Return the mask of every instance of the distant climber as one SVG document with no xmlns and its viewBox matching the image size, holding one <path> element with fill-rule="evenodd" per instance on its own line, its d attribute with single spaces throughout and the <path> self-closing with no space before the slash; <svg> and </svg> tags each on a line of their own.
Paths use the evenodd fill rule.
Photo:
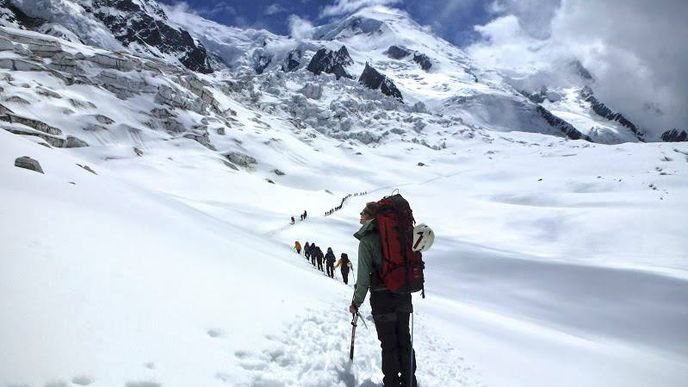
<svg viewBox="0 0 688 387">
<path fill-rule="evenodd" d="M 297 254 L 300 254 L 301 252 L 302 247 L 299 241 L 295 241 L 294 248 L 296 250 Z"/>
<path fill-rule="evenodd" d="M 324 254 L 319 246 L 316 246 L 315 251 L 315 256 L 317 263 L 317 269 L 324 272 L 323 263 Z"/>
<path fill-rule="evenodd" d="M 304 255 L 307 261 L 310 257 L 310 251 L 311 245 L 308 243 L 310 242 L 306 242 L 304 246 Z"/>
<path fill-rule="evenodd" d="M 334 268 L 336 268 L 340 267 L 341 272 L 344 284 L 348 284 L 348 277 L 350 270 L 352 270 L 353 266 L 346 253 L 342 253 L 340 258 L 337 262 Z"/>
<path fill-rule="evenodd" d="M 326 266 L 326 270 L 327 274 L 330 278 L 334 278 L 334 266 L 336 259 L 336 258 L 331 247 L 328 247 L 328 248 L 327 252 L 325 256 Z"/>
<path fill-rule="evenodd" d="M 311 262 L 314 267 L 316 266 L 317 252 L 317 251 L 319 248 L 314 243 L 312 244 L 311 245 L 310 254 Z"/>
</svg>

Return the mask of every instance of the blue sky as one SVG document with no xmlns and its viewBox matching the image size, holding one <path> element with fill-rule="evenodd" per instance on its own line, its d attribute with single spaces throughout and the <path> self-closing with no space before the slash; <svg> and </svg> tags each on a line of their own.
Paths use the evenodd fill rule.
<svg viewBox="0 0 688 387">
<path fill-rule="evenodd" d="M 294 14 L 316 25 L 324 24 L 339 15 L 330 16 L 324 15 L 324 11 L 336 12 L 335 7 L 345 8 L 348 4 L 382 3 L 405 10 L 420 24 L 431 26 L 434 32 L 449 41 L 462 47 L 480 38 L 472 26 L 484 24 L 497 16 L 491 6 L 495 1 L 475 0 L 369 0 L 237 0 L 214 1 L 210 0 L 186 0 L 187 6 L 204 17 L 228 25 L 242 27 L 263 28 L 274 33 L 285 35 L 289 35 L 288 16 Z M 179 0 L 158 0 L 166 4 L 176 4 Z"/>
</svg>

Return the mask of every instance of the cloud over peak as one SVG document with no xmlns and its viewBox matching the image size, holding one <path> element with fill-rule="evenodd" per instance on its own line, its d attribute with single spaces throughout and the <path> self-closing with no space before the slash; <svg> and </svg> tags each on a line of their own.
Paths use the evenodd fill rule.
<svg viewBox="0 0 688 387">
<path fill-rule="evenodd" d="M 362 8 L 371 6 L 382 5 L 392 5 L 402 3 L 402 0 L 336 0 L 334 4 L 324 7 L 320 13 L 320 17 L 326 17 L 337 16 L 352 13 Z"/>
<path fill-rule="evenodd" d="M 507 72 L 527 74 L 537 71 L 557 71 L 554 67 L 563 62 L 578 60 L 592 73 L 596 80 L 594 87 L 597 96 L 612 108 L 630 117 L 646 129 L 665 130 L 671 128 L 688 128 L 688 111 L 683 107 L 688 106 L 688 75 L 684 70 L 688 67 L 688 51 L 685 43 L 688 39 L 688 27 L 684 19 L 688 12 L 688 3 L 681 0 L 661 0 L 651 3 L 641 0 L 607 0 L 600 2 L 581 0 L 562 0 L 549 19 L 544 19 L 548 11 L 528 11 L 524 8 L 514 8 L 511 1 L 501 0 L 490 5 L 497 17 L 485 25 L 474 27 L 483 38 L 465 49 L 479 63 Z M 541 3 L 541 0 L 531 0 L 524 3 Z"/>
</svg>

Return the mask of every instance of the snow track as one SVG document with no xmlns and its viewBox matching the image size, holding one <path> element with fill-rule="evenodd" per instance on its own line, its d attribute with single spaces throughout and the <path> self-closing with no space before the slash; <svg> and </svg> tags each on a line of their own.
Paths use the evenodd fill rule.
<svg viewBox="0 0 688 387">
<path fill-rule="evenodd" d="M 307 387 L 326 386 L 349 387 L 382 386 L 380 349 L 371 315 L 366 317 L 367 330 L 360 321 L 357 329 L 354 362 L 348 360 L 351 327 L 349 313 L 341 306 L 333 306 L 318 310 L 310 310 L 288 325 L 280 334 L 269 336 L 270 347 L 261 351 L 241 350 L 234 353 L 237 362 L 243 369 L 244 375 L 221 374 L 221 378 L 232 384 L 241 379 L 240 386 L 303 386 Z M 455 386 L 483 386 L 477 374 L 464 360 L 457 349 L 450 346 L 442 338 L 428 334 L 433 329 L 425 324 L 425 319 L 416 315 L 415 320 L 416 329 L 414 342 L 419 366 L 417 373 L 420 385 L 427 386 L 439 386 L 452 379 Z"/>
</svg>

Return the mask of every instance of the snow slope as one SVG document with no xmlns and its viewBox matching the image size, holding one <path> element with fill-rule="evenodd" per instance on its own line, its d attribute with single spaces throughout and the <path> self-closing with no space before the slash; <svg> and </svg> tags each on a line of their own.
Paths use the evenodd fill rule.
<svg viewBox="0 0 688 387">
<path fill-rule="evenodd" d="M 667 146 L 580 147 L 586 144 L 558 141 L 536 146 L 506 141 L 463 140 L 438 153 L 421 146 L 407 152 L 401 144 L 378 148 L 360 148 L 362 155 L 342 155 L 330 139 L 316 140 L 321 151 L 298 151 L 311 160 L 291 185 L 271 184 L 249 172 L 230 173 L 206 155 L 209 151 L 190 140 L 159 147 L 148 156 L 104 161 L 89 147 L 74 152 L 46 148 L 3 131 L 2 233 L 3 237 L 2 283 L 3 325 L 0 374 L 4 383 L 35 385 L 90 381 L 92 385 L 359 385 L 380 383 L 378 348 L 373 332 L 360 328 L 355 362 L 350 366 L 347 357 L 349 327 L 346 306 L 353 290 L 322 275 L 287 247 L 296 239 L 314 241 L 339 251 L 355 252 L 356 213 L 364 203 L 399 187 L 412 202 L 419 220 L 432 224 L 440 238 L 428 255 L 427 300 L 417 299 L 415 328 L 420 380 L 424 385 L 598 385 L 673 386 L 688 376 L 685 327 L 688 322 L 685 241 L 685 156 Z M 12 167 L 12 158 L 27 154 L 41 161 L 46 175 Z M 369 195 L 350 198 L 343 210 L 330 217 L 320 216 L 347 192 L 369 191 Z M 287 217 L 308 209 L 311 219 L 288 227 Z M 572 167 L 571 159 L 590 164 L 590 170 Z M 75 163 L 91 165 L 98 176 L 79 168 Z M 660 176 L 652 166 L 661 166 L 673 174 Z M 533 166 L 545 161 L 551 169 L 533 171 Z M 375 175 L 364 172 L 369 165 L 377 165 Z M 658 192 L 646 187 L 650 181 L 663 189 Z M 428 167 L 415 167 L 416 160 L 424 160 Z M 282 164 L 286 172 L 298 164 Z M 311 188 L 297 187 L 305 179 Z"/>
<path fill-rule="evenodd" d="M 309 241 L 355 257 L 358 213 L 367 201 L 376 200 L 398 188 L 410 200 L 417 220 L 433 226 L 438 238 L 427 255 L 427 299 L 414 296 L 414 326 L 419 382 L 424 386 L 677 386 L 688 378 L 688 252 L 686 211 L 688 207 L 688 146 L 683 143 L 632 143 L 605 145 L 536 133 L 504 132 L 478 124 L 481 116 L 446 117 L 413 105 L 414 99 L 432 101 L 432 95 L 409 92 L 417 80 L 405 83 L 397 63 L 381 57 L 382 47 L 365 47 L 360 36 L 335 25 L 333 38 L 345 40 L 360 67 L 366 50 L 410 98 L 404 105 L 351 81 L 297 72 L 246 73 L 245 68 L 211 75 L 196 75 L 173 64 L 128 53 L 116 53 L 18 29 L 0 28 L 0 178 L 0 386 L 381 386 L 379 347 L 367 303 L 363 310 L 369 329 L 359 325 L 354 363 L 348 361 L 351 285 L 327 278 L 289 248 L 295 240 Z M 15 158 L 28 155 L 40 162 L 45 174 L 14 167 Z M 341 211 L 323 216 L 349 193 L 364 193 L 347 199 Z M 310 217 L 292 226 L 287 220 L 307 209 Z M 409 48 L 430 52 L 435 45 L 407 42 Z M 498 83 L 507 99 L 517 98 L 508 84 Z M 484 95 L 500 94 L 488 87 Z"/>
</svg>

